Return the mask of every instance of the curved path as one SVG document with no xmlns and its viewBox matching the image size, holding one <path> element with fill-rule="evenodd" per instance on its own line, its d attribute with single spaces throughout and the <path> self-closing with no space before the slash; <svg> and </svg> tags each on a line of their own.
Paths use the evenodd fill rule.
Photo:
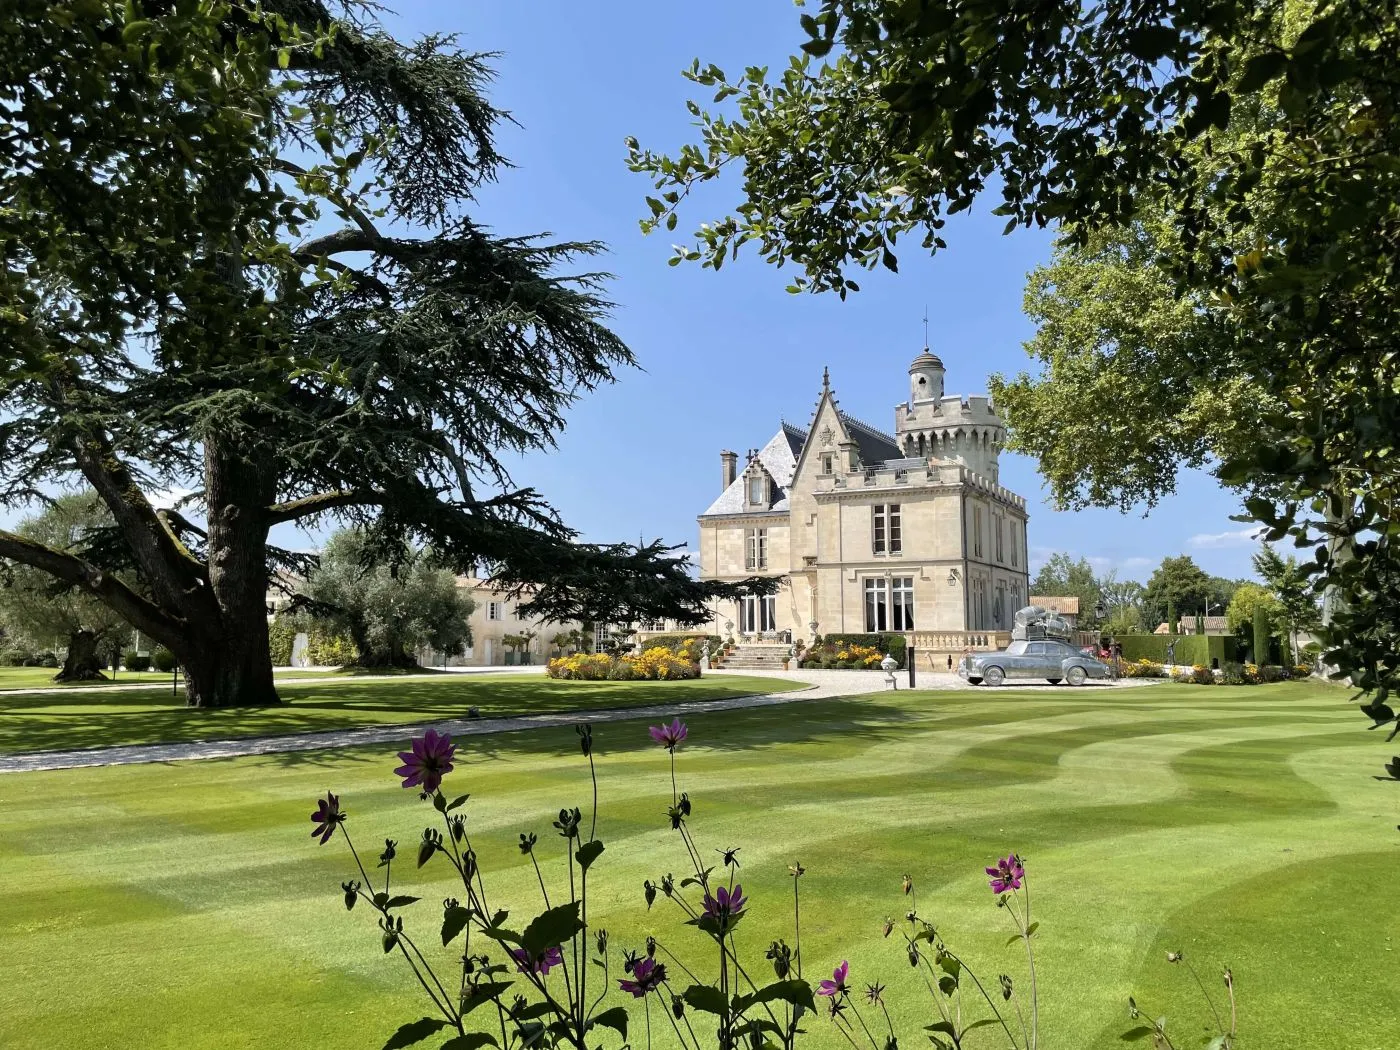
<svg viewBox="0 0 1400 1050">
<path fill-rule="evenodd" d="M 418 723 L 379 724 L 358 728 L 273 736 L 24 753 L 0 757 L 0 774 L 85 767 L 197 760 L 347 747 L 402 741 L 431 727 L 461 737 L 574 725 L 583 721 L 601 723 L 672 716 L 682 711 L 699 713 L 766 706 L 885 691 L 890 688 L 887 676 L 881 671 L 837 671 L 805 670 L 778 672 L 746 671 L 713 671 L 709 674 L 775 678 L 804 683 L 803 687 L 789 691 L 738 696 L 723 699 L 494 718 L 458 719 Z M 920 676 L 918 689 L 975 689 L 956 677 L 944 674 Z M 1070 687 L 1026 684 L 1009 687 L 1001 692 L 1054 689 L 1062 692 Z M 1095 683 L 1087 689 L 1147 684 L 1136 679 L 1117 683 Z M 904 689 L 908 677 L 899 674 L 899 688 Z"/>
</svg>

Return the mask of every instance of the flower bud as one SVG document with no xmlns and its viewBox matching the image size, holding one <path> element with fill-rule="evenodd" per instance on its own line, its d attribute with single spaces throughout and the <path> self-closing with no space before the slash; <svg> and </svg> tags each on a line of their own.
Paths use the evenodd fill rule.
<svg viewBox="0 0 1400 1050">
<path fill-rule="evenodd" d="M 882 926 L 882 936 L 888 939 L 894 927 L 894 919 L 887 917 Z"/>
<path fill-rule="evenodd" d="M 646 954 L 648 958 L 655 958 L 657 943 L 654 936 L 648 936 L 645 943 Z"/>
<path fill-rule="evenodd" d="M 459 843 L 465 838 L 465 820 L 463 816 L 459 815 L 454 815 L 449 822 L 452 837 L 454 841 Z"/>
<path fill-rule="evenodd" d="M 683 816 L 688 817 L 692 814 L 692 804 L 687 793 L 682 792 L 678 804 Z"/>
<path fill-rule="evenodd" d="M 918 949 L 916 944 L 911 942 L 908 947 L 908 956 L 911 967 L 918 967 L 920 958 Z"/>
<path fill-rule="evenodd" d="M 648 909 L 653 905 L 656 895 L 656 886 L 649 880 L 644 880 L 644 896 Z"/>
<path fill-rule="evenodd" d="M 341 883 L 344 894 L 344 902 L 347 910 L 352 910 L 358 898 L 359 883 L 355 881 Z"/>
<path fill-rule="evenodd" d="M 396 841 L 391 839 L 385 839 L 385 850 L 380 854 L 380 864 L 385 865 L 392 861 L 396 856 Z"/>
<path fill-rule="evenodd" d="M 678 1020 L 683 1017 L 685 1010 L 684 1001 L 678 996 L 672 996 L 671 1009 L 674 1017 Z"/>
<path fill-rule="evenodd" d="M 911 878 L 908 874 L 905 874 L 902 879 L 902 887 L 904 895 L 910 895 L 913 890 L 913 882 Z"/>
<path fill-rule="evenodd" d="M 999 978 L 1002 991 L 1002 996 L 1004 1000 L 1009 1000 L 1013 993 L 1013 983 L 1012 979 L 1009 975 L 1003 974 Z"/>
<path fill-rule="evenodd" d="M 580 740 L 581 753 L 586 757 L 591 754 L 592 742 L 591 724 L 583 724 L 575 727 Z"/>
<path fill-rule="evenodd" d="M 608 942 L 608 935 L 606 929 L 599 928 L 595 933 L 595 944 L 597 952 L 600 956 L 606 954 Z"/>
</svg>

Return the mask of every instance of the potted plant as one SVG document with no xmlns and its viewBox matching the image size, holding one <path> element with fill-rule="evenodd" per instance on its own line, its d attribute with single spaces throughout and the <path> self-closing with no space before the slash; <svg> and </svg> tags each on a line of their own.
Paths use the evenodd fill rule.
<svg viewBox="0 0 1400 1050">
<path fill-rule="evenodd" d="M 524 640 L 520 635 L 507 634 L 502 636 L 501 640 L 506 649 L 504 656 L 504 661 L 506 666 L 511 666 L 517 663 L 518 651 L 519 647 L 524 644 Z"/>
</svg>

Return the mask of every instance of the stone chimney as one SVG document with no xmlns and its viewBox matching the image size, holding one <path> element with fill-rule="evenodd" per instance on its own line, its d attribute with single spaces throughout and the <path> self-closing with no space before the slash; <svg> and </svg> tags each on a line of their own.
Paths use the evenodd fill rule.
<svg viewBox="0 0 1400 1050">
<path fill-rule="evenodd" d="M 727 490 L 737 477 L 737 453 L 724 449 L 721 453 L 722 471 L 722 491 Z"/>
</svg>

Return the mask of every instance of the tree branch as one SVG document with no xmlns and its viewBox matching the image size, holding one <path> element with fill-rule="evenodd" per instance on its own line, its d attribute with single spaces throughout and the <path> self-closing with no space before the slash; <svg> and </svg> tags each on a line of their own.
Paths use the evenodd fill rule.
<svg viewBox="0 0 1400 1050">
<path fill-rule="evenodd" d="M 85 560 L 8 531 L 0 530 L 0 556 L 43 571 L 101 601 L 125 619 L 133 626 L 167 644 L 173 636 L 178 638 L 183 630 L 183 623 L 138 594 L 114 575 L 107 573 Z"/>
<path fill-rule="evenodd" d="M 337 490 L 319 493 L 267 507 L 267 521 L 274 525 L 345 507 L 383 505 L 389 498 L 387 494 L 371 490 Z"/>
</svg>

